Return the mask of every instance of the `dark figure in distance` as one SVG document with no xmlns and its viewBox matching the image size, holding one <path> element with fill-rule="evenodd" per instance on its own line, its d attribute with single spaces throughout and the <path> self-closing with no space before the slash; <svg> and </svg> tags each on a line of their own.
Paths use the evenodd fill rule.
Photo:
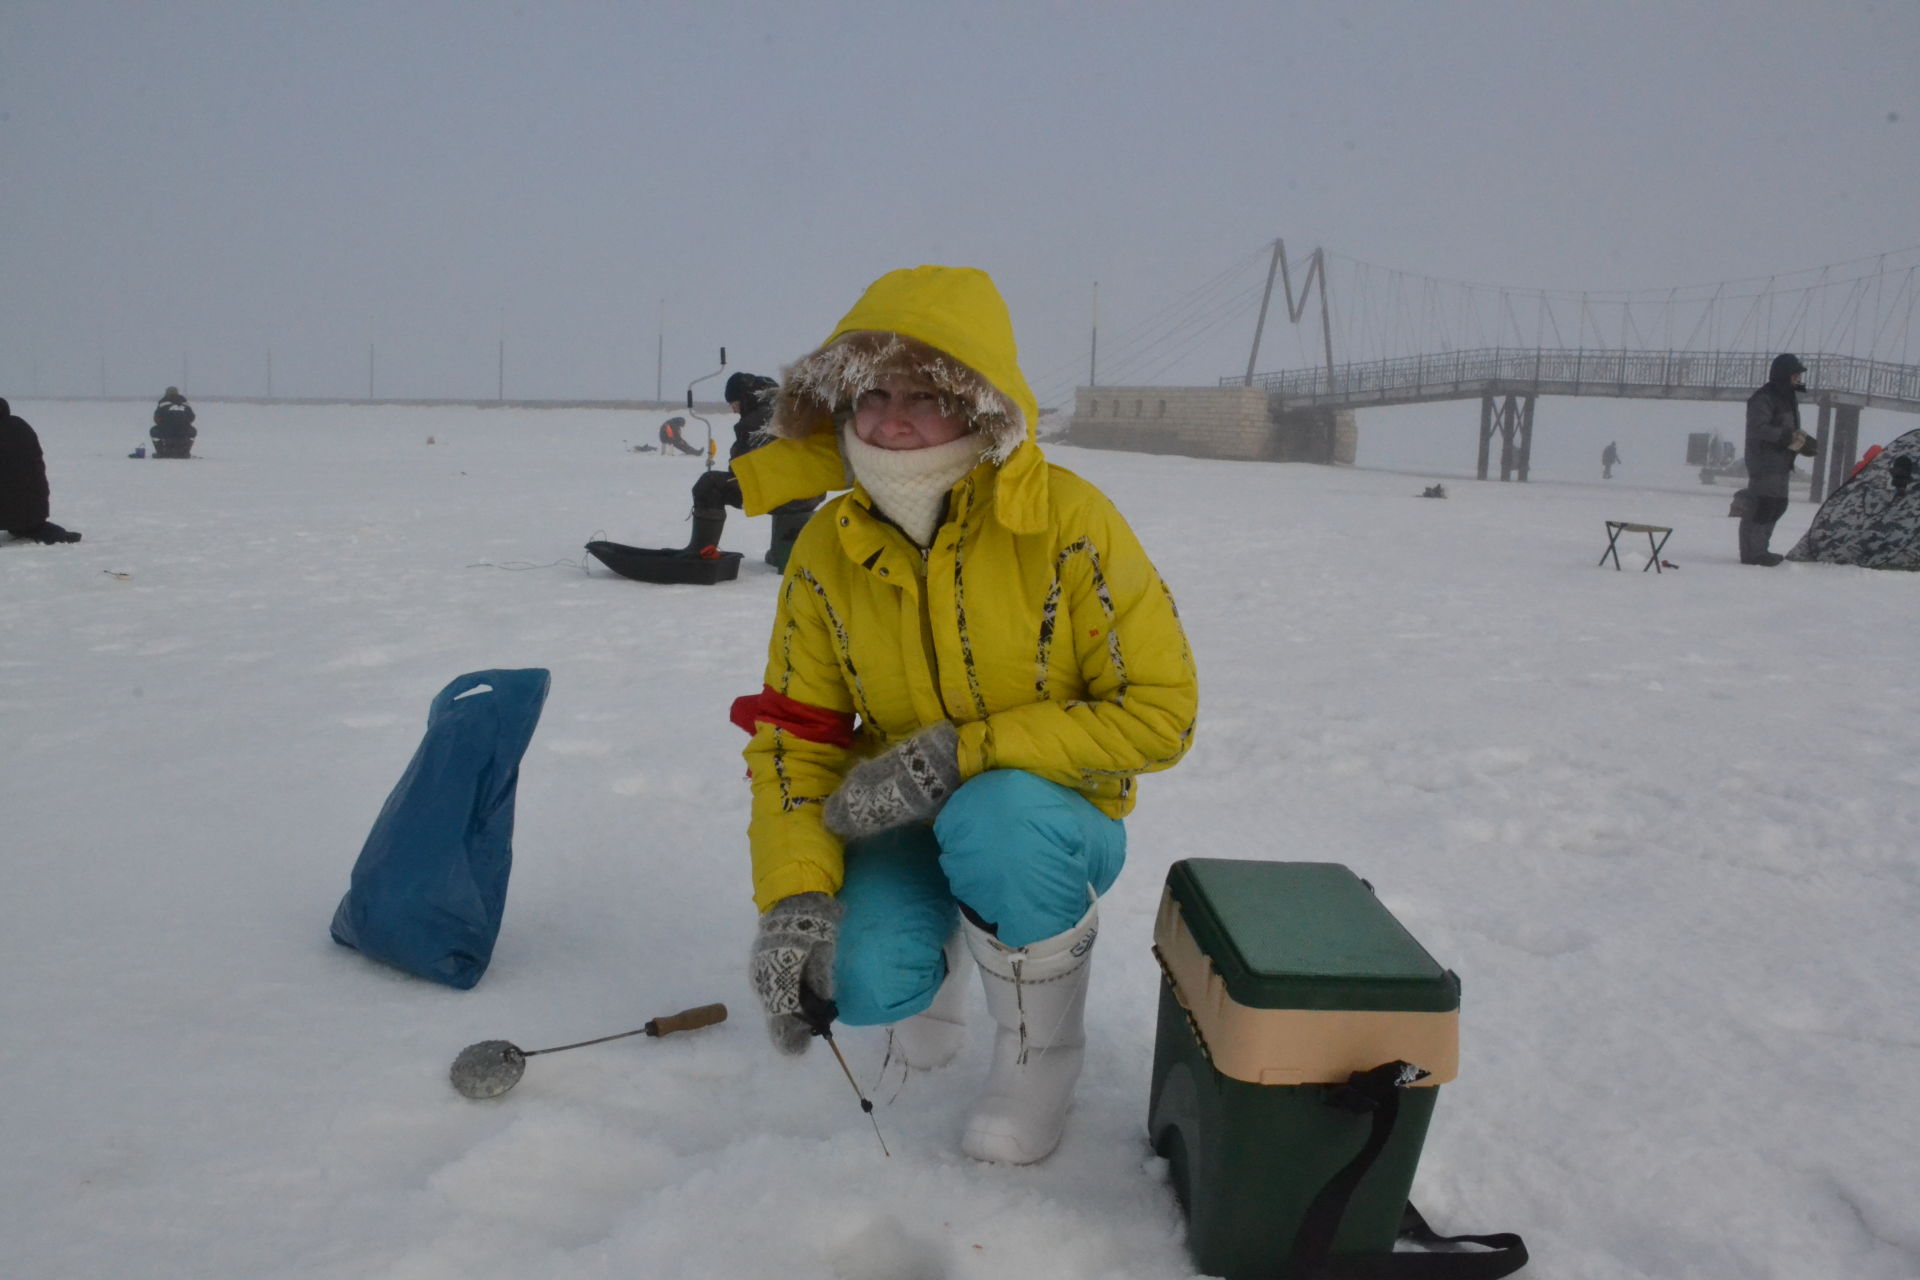
<svg viewBox="0 0 1920 1280">
<path fill-rule="evenodd" d="M 1612 479 L 1612 468 L 1621 461 L 1616 442 L 1610 442 L 1602 452 L 1603 479 Z"/>
<path fill-rule="evenodd" d="M 198 435 L 194 424 L 196 413 L 176 387 L 169 386 L 155 407 L 150 435 L 154 445 L 154 458 L 186 458 L 191 456 L 192 441 Z"/>
<path fill-rule="evenodd" d="M 49 544 L 78 542 L 82 535 L 51 522 L 49 518 L 50 494 L 43 453 L 34 429 L 23 419 L 13 414 L 7 401 L 0 398 L 0 527 L 15 538 Z"/>
<path fill-rule="evenodd" d="M 1776 566 L 1785 558 L 1768 549 L 1775 525 L 1789 505 L 1788 487 L 1797 454 L 1814 452 L 1813 441 L 1801 430 L 1797 394 L 1803 388 L 1805 365 L 1793 353 L 1781 353 L 1771 363 L 1768 382 L 1752 394 L 1747 401 L 1745 447 L 1749 499 L 1739 525 L 1739 553 L 1742 564 Z"/>
<path fill-rule="evenodd" d="M 684 435 L 685 417 L 675 416 L 662 423 L 659 429 L 659 439 L 663 453 L 668 446 L 676 449 L 682 454 L 697 455 L 701 452 L 699 448 L 689 443 Z"/>
</svg>

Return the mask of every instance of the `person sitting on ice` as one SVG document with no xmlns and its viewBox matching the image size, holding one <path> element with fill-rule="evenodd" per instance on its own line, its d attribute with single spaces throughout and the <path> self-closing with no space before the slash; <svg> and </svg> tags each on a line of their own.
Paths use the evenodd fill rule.
<svg viewBox="0 0 1920 1280">
<path fill-rule="evenodd" d="M 196 413 L 176 387 L 168 386 L 155 408 L 150 433 L 156 458 L 185 458 L 191 455 L 192 442 L 198 433 L 194 425 Z"/>
<path fill-rule="evenodd" d="M 49 521 L 50 493 L 43 452 L 34 429 L 22 418 L 12 413 L 9 402 L 0 398 L 0 527 L 14 538 L 50 544 L 79 542 L 83 536 Z"/>
<path fill-rule="evenodd" d="M 723 392 L 731 410 L 739 415 L 734 427 L 735 439 L 729 451 L 729 468 L 724 471 L 707 471 L 692 485 L 691 532 L 685 552 L 696 556 L 717 548 L 727 517 L 727 508 L 742 506 L 740 486 L 732 468 L 739 458 L 769 441 L 765 429 L 772 413 L 779 384 L 771 378 L 742 371 L 730 375 Z M 821 502 L 819 492 L 783 504 L 773 511 L 772 532 L 765 562 L 784 571 L 793 541 Z"/>
<path fill-rule="evenodd" d="M 683 454 L 697 455 L 702 451 L 688 442 L 684 434 L 686 419 L 680 415 L 665 420 L 659 427 L 659 440 L 663 452 L 670 446 Z"/>
<path fill-rule="evenodd" d="M 836 1016 L 848 1025 L 890 1025 L 888 1056 L 921 1071 L 947 1063 L 963 1043 L 967 983 L 977 966 L 995 1031 L 990 1076 L 959 1143 L 976 1160 L 1029 1165 L 1056 1149 L 1084 1052 L 1083 1014 L 1098 923 L 1097 901 L 1120 874 L 1139 774 L 1171 767 L 1189 749 L 1197 706 L 1197 674 L 1170 594 L 1119 511 L 1094 485 L 1047 462 L 1035 440 L 1036 402 L 1018 365 L 1011 321 L 991 278 L 976 269 L 925 266 L 892 272 L 872 284 L 823 345 L 788 369 L 769 427 L 774 441 L 734 461 L 749 514 L 854 482 L 800 531 L 778 598 L 762 692 L 735 701 L 731 718 L 754 736 L 745 750 L 754 798 L 748 834 L 759 923 L 749 969 L 777 1048 L 797 1054 Z"/>
</svg>

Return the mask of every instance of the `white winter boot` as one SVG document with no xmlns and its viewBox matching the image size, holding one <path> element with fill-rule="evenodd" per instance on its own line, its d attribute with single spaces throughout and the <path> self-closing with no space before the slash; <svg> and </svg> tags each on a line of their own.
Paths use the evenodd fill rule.
<svg viewBox="0 0 1920 1280">
<path fill-rule="evenodd" d="M 987 932 L 963 921 L 964 938 L 982 973 L 988 1011 L 997 1025 L 991 1071 L 982 1097 L 969 1115 L 961 1150 L 977 1160 L 1026 1165 L 1048 1157 L 1061 1138 L 1071 1094 L 1082 1068 L 1084 1038 L 1083 1013 L 1090 972 L 1090 952 L 1097 934 L 1097 906 L 1090 905 L 1085 915 L 1071 930 L 1020 948 L 1008 948 Z"/>
<path fill-rule="evenodd" d="M 925 1010 L 890 1027 L 889 1052 L 910 1068 L 924 1070 L 943 1066 L 951 1060 L 964 1041 L 967 988 L 971 970 L 965 945 L 957 928 L 945 944 L 946 975 L 931 1005 Z"/>
</svg>

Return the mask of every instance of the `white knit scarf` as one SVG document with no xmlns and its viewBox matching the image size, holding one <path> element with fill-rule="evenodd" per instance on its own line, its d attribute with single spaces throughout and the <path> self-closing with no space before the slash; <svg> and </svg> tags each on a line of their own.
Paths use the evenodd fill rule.
<svg viewBox="0 0 1920 1280">
<path fill-rule="evenodd" d="M 876 507 L 922 548 L 930 545 L 942 514 L 945 500 L 951 487 L 977 465 L 988 440 L 974 432 L 944 444 L 913 450 L 890 450 L 862 442 L 850 427 L 842 431 L 842 451 L 854 478 L 864 486 Z"/>
</svg>

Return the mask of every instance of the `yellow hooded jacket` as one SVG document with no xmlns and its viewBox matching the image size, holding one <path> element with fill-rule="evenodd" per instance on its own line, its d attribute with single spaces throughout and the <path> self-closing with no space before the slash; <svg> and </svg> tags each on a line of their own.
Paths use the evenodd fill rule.
<svg viewBox="0 0 1920 1280">
<path fill-rule="evenodd" d="M 1034 438 L 1036 403 L 1019 368 L 1008 311 L 988 275 L 973 269 L 922 266 L 876 280 L 820 349 L 788 370 L 771 442 L 734 461 L 749 514 L 847 484 L 829 399 L 790 394 L 804 370 L 848 334 L 898 334 L 945 353 L 981 380 L 981 398 L 998 410 L 1012 450 L 997 449 L 951 488 L 945 517 L 925 552 L 878 512 L 861 486 L 824 504 L 797 538 L 781 585 L 762 694 L 736 703 L 735 719 L 754 733 L 745 753 L 754 786 L 750 829 L 755 897 L 760 909 L 802 891 L 838 892 L 843 876 L 843 845 L 821 822 L 821 806 L 853 763 L 945 718 L 958 728 L 961 778 L 996 769 L 1021 769 L 1078 790 L 1110 817 L 1124 817 L 1135 801 L 1135 775 L 1172 766 L 1190 746 L 1197 705 L 1197 677 L 1172 597 L 1116 507 L 1093 485 L 1045 461 Z"/>
</svg>

